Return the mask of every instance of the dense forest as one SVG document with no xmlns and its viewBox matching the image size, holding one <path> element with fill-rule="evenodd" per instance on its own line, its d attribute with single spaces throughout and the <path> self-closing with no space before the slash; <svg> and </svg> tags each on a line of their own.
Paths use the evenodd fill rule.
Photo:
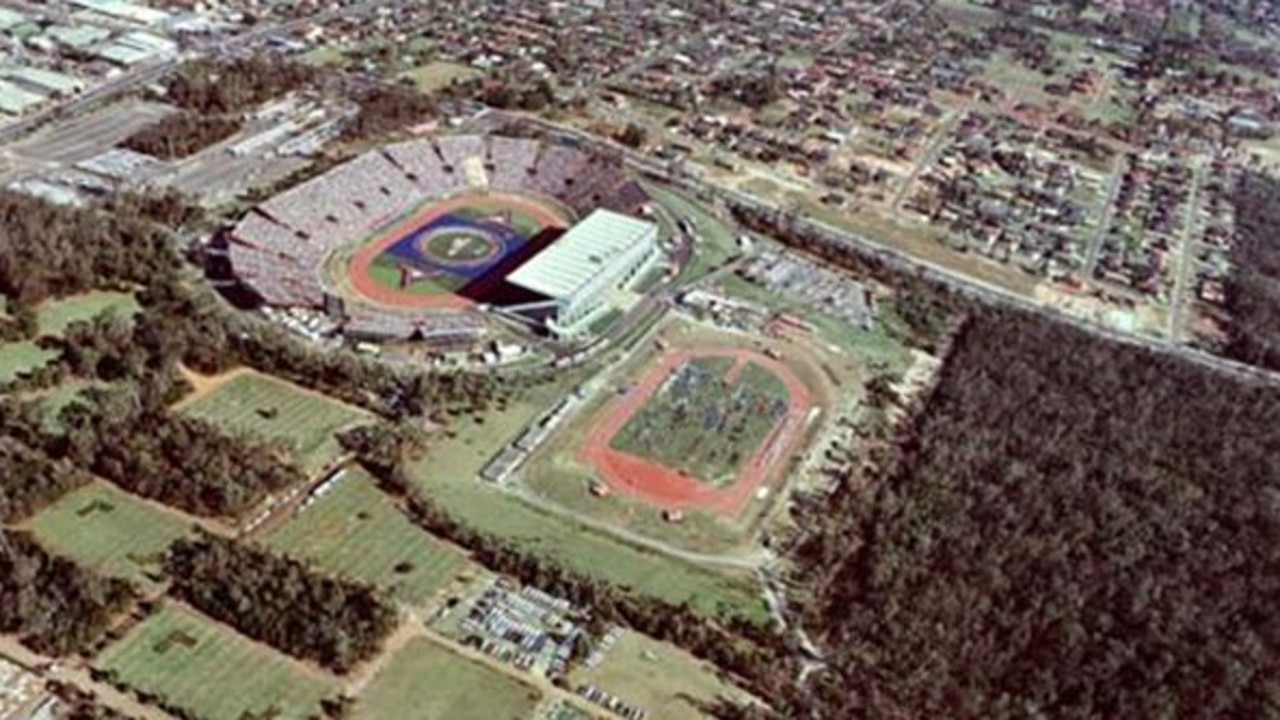
<svg viewBox="0 0 1280 720">
<path fill-rule="evenodd" d="M 107 630 L 111 620 L 122 611 L 132 599 L 132 591 L 124 581 L 103 578 L 84 570 L 69 560 L 48 554 L 28 534 L 0 530 L 0 632 L 16 634 L 24 644 L 41 653 L 57 656 L 73 653 L 89 647 Z"/>
<path fill-rule="evenodd" d="M 299 562 L 227 539 L 202 534 L 198 538 L 178 541 L 171 549 L 166 568 L 173 580 L 172 593 L 214 618 L 297 658 L 312 660 L 341 674 L 360 662 L 376 655 L 397 623 L 396 611 L 370 587 L 318 574 Z"/>
<path fill-rule="evenodd" d="M 4 242 L 0 242 L 0 295 L 4 295 L 10 305 L 32 306 L 43 300 L 125 284 L 143 284 L 163 268 L 176 266 L 179 260 L 168 244 L 166 231 L 145 219 L 130 215 L 105 215 L 92 209 L 75 209 L 57 206 L 29 196 L 0 189 L 0 224 L 5 230 Z"/>
<path fill-rule="evenodd" d="M 437 115 L 436 103 L 433 98 L 410 87 L 400 86 L 373 85 L 360 92 L 355 99 L 359 109 L 356 115 L 344 126 L 343 133 L 346 140 L 358 140 L 376 137 L 429 121 Z"/>
<path fill-rule="evenodd" d="M 1272 607 L 1280 589 L 1280 392 L 1170 356 L 1099 339 L 1075 328 L 1007 311 L 986 310 L 964 324 L 924 409 L 903 430 L 897 452 L 872 484 L 847 483 L 825 502 L 811 504 L 798 520 L 808 534 L 793 550 L 794 578 L 808 598 L 805 621 L 827 651 L 828 667 L 780 707 L 786 717 L 1007 719 L 1274 718 L 1280 705 L 1280 620 Z"/>
<path fill-rule="evenodd" d="M 202 516 L 237 517 L 258 504 L 267 494 L 302 482 L 306 476 L 290 459 L 286 448 L 278 444 L 229 434 L 209 422 L 145 406 L 131 390 L 91 393 L 91 403 L 73 405 L 63 414 L 68 458 L 134 493 Z"/>
<path fill-rule="evenodd" d="M 90 479 L 88 474 L 65 460 L 55 460 L 40 450 L 4 434 L 0 439 L 0 521 L 13 522 L 26 518 L 71 490 L 88 483 Z"/>
<path fill-rule="evenodd" d="M 121 144 L 124 148 L 166 160 L 171 160 L 184 158 L 230 137 L 240 130 L 241 124 L 237 118 L 217 115 L 208 116 L 187 111 L 179 111 L 141 129 L 130 136 Z"/>
<path fill-rule="evenodd" d="M 1280 371 L 1280 183 L 1269 176 L 1260 174 L 1246 174 L 1236 186 L 1233 201 L 1236 217 L 1236 231 L 1232 256 L 1232 271 L 1226 284 L 1226 304 L 1230 317 L 1226 353 L 1237 360 Z"/>
<path fill-rule="evenodd" d="M 164 100 L 178 107 L 203 116 L 224 116 L 242 113 L 270 100 L 308 87 L 318 79 L 318 73 L 314 68 L 276 56 L 256 55 L 224 61 L 205 59 L 193 60 L 180 67 L 166 82 Z"/>
</svg>

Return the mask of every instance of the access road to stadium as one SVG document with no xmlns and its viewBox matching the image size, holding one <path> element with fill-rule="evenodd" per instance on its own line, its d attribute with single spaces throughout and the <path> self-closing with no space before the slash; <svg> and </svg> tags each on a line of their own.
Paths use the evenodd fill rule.
<svg viewBox="0 0 1280 720">
<path fill-rule="evenodd" d="M 733 348 L 709 347 L 705 349 L 683 348 L 664 353 L 626 393 L 603 410 L 601 420 L 594 425 L 579 454 L 579 459 L 596 470 L 600 477 L 612 490 L 666 510 L 695 511 L 707 510 L 731 517 L 740 515 L 760 487 L 796 450 L 805 435 L 804 429 L 814 405 L 813 395 L 799 378 L 783 363 L 750 350 Z M 789 397 L 787 413 L 753 452 L 731 485 L 722 489 L 689 477 L 659 463 L 613 449 L 610 442 L 622 428 L 660 389 L 672 372 L 690 361 L 703 358 L 731 358 L 741 367 L 751 362 L 775 374 L 786 386 Z"/>
</svg>

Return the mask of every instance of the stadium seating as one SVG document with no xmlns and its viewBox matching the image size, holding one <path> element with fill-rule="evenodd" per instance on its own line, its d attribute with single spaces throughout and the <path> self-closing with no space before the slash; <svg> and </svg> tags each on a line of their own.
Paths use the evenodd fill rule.
<svg viewBox="0 0 1280 720">
<path fill-rule="evenodd" d="M 335 249 L 350 244 L 426 199 L 441 198 L 469 188 L 466 167 L 481 168 L 490 189 L 548 197 L 584 216 L 597 206 L 632 214 L 650 198 L 616 161 L 577 147 L 533 139 L 456 135 L 398 142 L 360 156 L 320 176 L 272 198 L 248 213 L 232 232 L 230 259 L 235 272 L 270 305 L 323 305 L 323 292 L 319 278 L 321 266 Z M 358 331 L 393 337 L 424 331 L 391 316 L 353 317 L 348 324 Z M 440 327 L 439 333 L 467 333 L 469 329 Z"/>
</svg>

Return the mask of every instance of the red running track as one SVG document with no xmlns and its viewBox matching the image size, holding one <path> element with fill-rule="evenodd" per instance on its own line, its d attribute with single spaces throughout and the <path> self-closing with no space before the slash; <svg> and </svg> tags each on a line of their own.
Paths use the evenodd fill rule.
<svg viewBox="0 0 1280 720">
<path fill-rule="evenodd" d="M 772 471 L 793 453 L 803 439 L 805 423 L 814 405 L 813 395 L 791 369 L 779 362 L 753 351 L 723 348 L 702 350 L 681 349 L 668 352 L 623 396 L 605 408 L 578 455 L 578 460 L 592 466 L 607 487 L 621 494 L 667 510 L 693 511 L 702 510 L 729 516 L 739 515 Z M 790 397 L 788 412 L 778 423 L 729 486 L 721 488 L 686 476 L 659 463 L 610 448 L 611 440 L 659 389 L 672 371 L 693 359 L 728 356 L 738 361 L 735 370 L 750 361 L 774 373 L 784 382 Z"/>
<path fill-rule="evenodd" d="M 379 231 L 377 239 L 363 245 L 354 255 L 349 264 L 348 275 L 352 288 L 363 298 L 384 307 L 403 309 L 466 309 L 473 305 L 471 300 L 452 293 L 444 293 L 423 295 L 401 291 L 377 281 L 371 273 L 371 267 L 378 256 L 405 236 L 429 224 L 442 215 L 485 201 L 490 202 L 496 201 L 525 213 L 547 226 L 565 224 L 565 219 L 537 202 L 513 195 L 487 193 L 479 196 L 470 194 L 431 204 Z"/>
</svg>

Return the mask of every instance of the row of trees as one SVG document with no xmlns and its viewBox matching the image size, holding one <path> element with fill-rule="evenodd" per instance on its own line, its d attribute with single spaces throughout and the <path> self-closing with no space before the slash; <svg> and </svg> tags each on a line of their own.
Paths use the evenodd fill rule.
<svg viewBox="0 0 1280 720">
<path fill-rule="evenodd" d="M 173 105 L 201 116 L 223 116 L 240 114 L 276 97 L 311 86 L 318 80 L 318 72 L 312 67 L 272 55 L 254 55 L 227 60 L 203 59 L 189 61 L 179 68 L 166 82 L 165 100 Z"/>
<path fill-rule="evenodd" d="M 289 450 L 281 444 L 228 434 L 208 421 L 180 415 L 150 405 L 132 388 L 91 393 L 90 403 L 71 405 L 63 415 L 66 456 L 74 463 L 88 468 L 129 491 L 201 516 L 238 517 L 258 504 L 266 495 L 305 481 L 305 474 L 291 461 Z"/>
<path fill-rule="evenodd" d="M 1064 719 L 1269 717 L 1280 704 L 1280 628 L 1269 599 L 1280 590 L 1280 484 L 1274 468 L 1280 453 L 1280 389 L 1226 376 L 1178 358 L 1102 339 L 1066 325 L 1008 311 L 984 310 L 963 326 L 926 406 L 906 427 L 876 481 L 844 484 L 828 499 L 803 505 L 798 521 L 808 532 L 791 553 L 807 625 L 827 651 L 828 669 L 777 703 L 785 717 L 1060 718 Z"/>
<path fill-rule="evenodd" d="M 370 587 L 317 574 L 300 562 L 231 540 L 203 534 L 195 538 L 180 540 L 172 547 L 166 566 L 173 581 L 171 592 L 210 616 L 292 656 L 316 662 L 339 673 L 345 673 L 359 663 L 376 655 L 397 623 L 397 612 Z"/>
<path fill-rule="evenodd" d="M 39 652 L 59 657 L 88 648 L 106 632 L 112 620 L 122 612 L 133 599 L 132 591 L 126 582 L 100 577 L 82 569 L 69 560 L 46 553 L 29 534 L 0 530 L 0 632 L 17 635 L 25 645 Z"/>
</svg>

